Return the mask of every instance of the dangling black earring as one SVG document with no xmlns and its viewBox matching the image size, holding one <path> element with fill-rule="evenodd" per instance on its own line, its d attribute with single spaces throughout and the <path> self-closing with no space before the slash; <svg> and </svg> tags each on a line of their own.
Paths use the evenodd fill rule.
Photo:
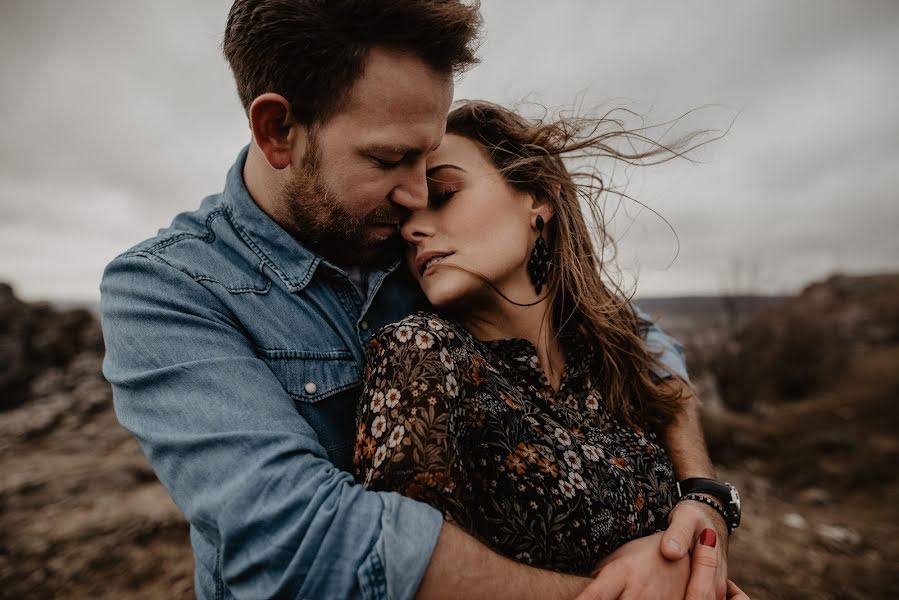
<svg viewBox="0 0 899 600">
<path fill-rule="evenodd" d="M 540 234 L 530 255 L 527 265 L 527 269 L 529 277 L 538 295 L 541 293 L 543 285 L 547 282 L 547 276 L 550 264 L 550 255 L 545 241 L 543 236 L 544 222 L 543 218 L 539 215 L 536 216 L 536 228 Z"/>
</svg>

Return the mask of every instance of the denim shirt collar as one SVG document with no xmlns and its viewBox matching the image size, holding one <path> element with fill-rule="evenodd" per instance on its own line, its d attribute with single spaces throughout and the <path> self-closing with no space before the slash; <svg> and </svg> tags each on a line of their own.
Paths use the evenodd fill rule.
<svg viewBox="0 0 899 600">
<path fill-rule="evenodd" d="M 248 152 L 249 146 L 244 146 L 228 173 L 224 193 L 224 203 L 231 217 L 232 223 L 247 246 L 259 257 L 263 264 L 271 269 L 283 282 L 290 292 L 300 291 L 306 287 L 321 264 L 344 275 L 345 271 L 308 248 L 287 232 L 259 208 L 247 189 L 243 177 L 243 172 Z M 394 272 L 401 262 L 398 259 L 384 269 L 387 273 Z"/>
</svg>

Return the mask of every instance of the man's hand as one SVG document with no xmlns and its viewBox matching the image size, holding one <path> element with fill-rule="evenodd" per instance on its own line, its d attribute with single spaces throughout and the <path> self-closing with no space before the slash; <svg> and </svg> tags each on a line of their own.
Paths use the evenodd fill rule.
<svg viewBox="0 0 899 600">
<path fill-rule="evenodd" d="M 660 551 L 665 558 L 672 561 L 680 561 L 687 555 L 690 548 L 695 544 L 703 530 L 710 528 L 714 530 L 716 534 L 714 582 L 715 599 L 724 598 L 727 582 L 727 551 L 728 537 L 727 528 L 721 516 L 711 507 L 696 501 L 685 500 L 676 504 L 669 515 L 669 526 L 662 537 Z M 690 593 L 695 591 L 700 582 L 696 580 L 696 557 L 694 556 L 693 575 L 687 588 L 687 598 L 691 598 Z M 704 597 L 697 594 L 696 598 Z"/>
<path fill-rule="evenodd" d="M 598 573 L 592 583 L 575 600 L 669 600 L 673 598 L 683 598 L 690 575 L 690 558 L 674 561 L 667 559 L 660 554 L 659 549 L 662 532 L 628 542 L 604 559 L 598 567 Z"/>
</svg>

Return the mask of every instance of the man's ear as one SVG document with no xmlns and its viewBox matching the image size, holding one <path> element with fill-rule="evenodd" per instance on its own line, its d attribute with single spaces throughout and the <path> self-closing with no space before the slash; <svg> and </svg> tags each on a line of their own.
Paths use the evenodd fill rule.
<svg viewBox="0 0 899 600">
<path fill-rule="evenodd" d="M 273 93 L 266 93 L 255 98 L 249 109 L 249 119 L 254 140 L 272 168 L 280 170 L 290 166 L 293 145 L 296 141 L 296 124 L 290 104 L 283 96 Z"/>
</svg>

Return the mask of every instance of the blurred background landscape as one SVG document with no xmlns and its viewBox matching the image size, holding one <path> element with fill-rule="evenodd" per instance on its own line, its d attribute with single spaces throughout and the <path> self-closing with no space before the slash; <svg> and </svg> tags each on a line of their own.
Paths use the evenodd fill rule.
<svg viewBox="0 0 899 600">
<path fill-rule="evenodd" d="M 641 305 L 687 344 L 691 375 L 704 404 L 703 419 L 710 450 L 721 478 L 739 486 L 744 504 L 743 524 L 730 543 L 731 576 L 755 599 L 862 599 L 899 597 L 899 473 L 895 467 L 899 458 L 899 274 L 855 277 L 836 276 L 809 286 L 793 297 L 741 296 L 647 299 Z M 100 373 L 104 345 L 95 313 L 85 308 L 60 309 L 48 303 L 25 303 L 15 297 L 9 285 L 0 288 L 0 598 L 191 598 L 193 565 L 187 525 L 158 482 L 134 439 L 118 425 L 112 407 L 110 388 Z"/>
<path fill-rule="evenodd" d="M 639 204 L 609 194 L 604 211 L 618 246 L 621 281 L 657 321 L 686 344 L 691 375 L 702 399 L 705 431 L 720 477 L 738 485 L 744 498 L 744 524 L 732 540 L 730 572 L 755 600 L 899 598 L 899 167 L 899 77 L 899 4 L 895 0 L 714 3 L 703 0 L 635 4 L 616 0 L 483 0 L 485 32 L 480 64 L 457 82 L 456 97 L 488 99 L 538 114 L 542 106 L 586 115 L 623 107 L 651 123 L 677 122 L 650 132 L 666 139 L 701 128 L 728 134 L 683 160 L 641 168 L 599 165 L 615 190 L 638 198 Z M 96 311 L 101 270 L 109 260 L 222 188 L 226 170 L 248 138 L 247 125 L 219 46 L 230 1 L 7 0 L 0 2 L 0 283 L 0 408 L 0 598 L 192 598 L 193 562 L 185 524 L 130 435 L 118 425 L 100 368 L 104 349 Z"/>
</svg>

